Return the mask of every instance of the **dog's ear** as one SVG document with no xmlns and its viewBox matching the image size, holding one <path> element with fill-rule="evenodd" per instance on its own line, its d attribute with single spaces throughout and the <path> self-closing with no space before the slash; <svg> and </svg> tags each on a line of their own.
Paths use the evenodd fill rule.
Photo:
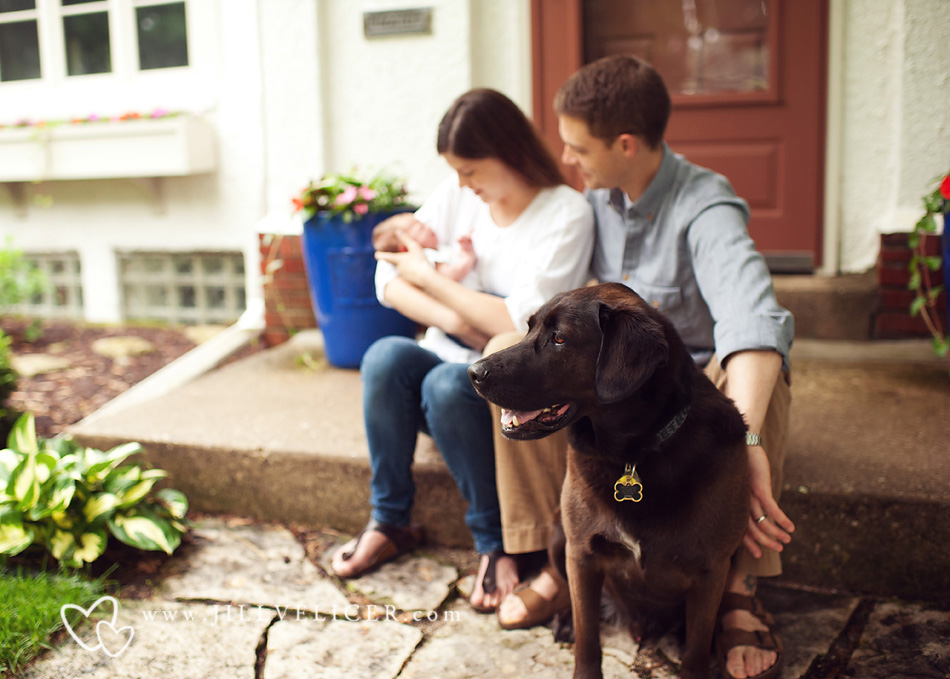
<svg viewBox="0 0 950 679">
<path fill-rule="evenodd" d="M 604 403 L 612 403 L 623 399 L 633 394 L 646 382 L 658 367 L 666 363 L 669 355 L 669 347 L 661 324 L 647 314 L 628 307 L 615 308 L 602 304 L 599 311 L 602 340 L 595 373 L 595 386 L 598 399 Z"/>
</svg>

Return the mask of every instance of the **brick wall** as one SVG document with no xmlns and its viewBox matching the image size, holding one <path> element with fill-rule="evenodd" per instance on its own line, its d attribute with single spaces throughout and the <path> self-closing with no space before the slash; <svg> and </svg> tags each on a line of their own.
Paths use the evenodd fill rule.
<svg viewBox="0 0 950 679">
<path fill-rule="evenodd" d="M 920 316 L 912 317 L 909 312 L 909 308 L 916 294 L 907 287 L 910 279 L 909 263 L 911 258 L 907 232 L 881 235 L 881 246 L 877 264 L 878 284 L 878 305 L 873 326 L 873 338 L 878 339 L 895 339 L 917 337 L 929 337 L 930 333 Z M 940 236 L 926 236 L 924 243 L 925 252 L 929 257 L 940 254 Z M 942 326 L 946 330 L 948 322 L 947 313 L 947 291 L 938 296 L 938 309 Z M 933 286 L 944 285 L 943 270 L 930 273 Z"/>
<path fill-rule="evenodd" d="M 265 323 L 264 339 L 269 346 L 282 343 L 299 330 L 318 327 L 311 305 L 311 299 L 301 250 L 300 235 L 285 235 L 259 234 L 261 261 L 261 272 L 264 277 Z"/>
</svg>

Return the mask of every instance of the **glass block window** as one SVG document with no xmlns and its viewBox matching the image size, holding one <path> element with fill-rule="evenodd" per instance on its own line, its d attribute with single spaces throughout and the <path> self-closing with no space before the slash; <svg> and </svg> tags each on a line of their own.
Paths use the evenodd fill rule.
<svg viewBox="0 0 950 679">
<path fill-rule="evenodd" d="M 178 324 L 208 324 L 233 323 L 246 308 L 245 280 L 243 255 L 239 253 L 214 253 L 124 253 L 119 255 L 119 275 L 122 288 L 122 303 L 123 317 L 128 320 L 157 320 Z"/>
<path fill-rule="evenodd" d="M 81 319 L 83 315 L 83 298 L 81 278 L 81 267 L 79 255 L 75 251 L 66 253 L 29 253 L 24 255 L 24 259 L 35 265 L 43 274 L 47 283 L 46 290 L 18 306 L 18 312 L 31 316 L 50 318 L 62 318 Z"/>
</svg>

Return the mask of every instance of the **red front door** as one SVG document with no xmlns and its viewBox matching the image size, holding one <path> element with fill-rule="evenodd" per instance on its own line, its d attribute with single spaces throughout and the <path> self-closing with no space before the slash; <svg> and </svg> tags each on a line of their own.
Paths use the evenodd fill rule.
<svg viewBox="0 0 950 679">
<path fill-rule="evenodd" d="M 766 255 L 774 271 L 809 271 L 821 263 L 821 243 L 827 19 L 827 0 L 602 0 L 534 0 L 535 118 L 555 149 L 561 148 L 551 104 L 556 88 L 580 65 L 610 54 L 630 53 L 651 62 L 664 77 L 673 99 L 673 110 L 666 137 L 671 148 L 698 164 L 724 173 L 751 208 L 750 232 L 759 249 Z"/>
</svg>

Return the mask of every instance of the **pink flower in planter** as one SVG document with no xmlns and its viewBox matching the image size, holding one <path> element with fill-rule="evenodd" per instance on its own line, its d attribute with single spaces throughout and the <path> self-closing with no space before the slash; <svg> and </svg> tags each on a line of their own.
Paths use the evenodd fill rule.
<svg viewBox="0 0 950 679">
<path fill-rule="evenodd" d="M 345 205 L 350 203 L 357 198 L 357 188 L 354 186 L 350 186 L 338 195 L 335 201 L 336 205 Z"/>
<path fill-rule="evenodd" d="M 358 192 L 360 197 L 366 201 L 370 201 L 377 197 L 378 192 L 365 186 L 360 187 Z"/>
<path fill-rule="evenodd" d="M 360 203 L 353 206 L 353 211 L 359 215 L 363 215 L 367 214 L 368 210 L 368 205 L 364 203 Z"/>
</svg>

